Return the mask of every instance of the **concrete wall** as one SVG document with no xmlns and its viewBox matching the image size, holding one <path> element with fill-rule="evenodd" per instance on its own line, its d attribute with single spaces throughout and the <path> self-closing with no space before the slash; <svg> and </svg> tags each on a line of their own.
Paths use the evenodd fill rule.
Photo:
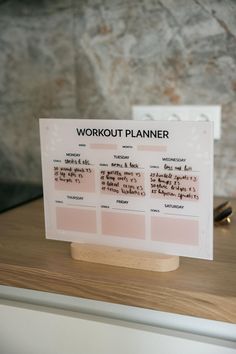
<svg viewBox="0 0 236 354">
<path fill-rule="evenodd" d="M 40 181 L 41 177 L 38 117 L 64 117 L 130 119 L 132 104 L 219 104 L 223 106 L 222 139 L 215 144 L 215 194 L 229 196 L 236 195 L 236 70 L 236 2 L 232 0 L 221 1 L 217 0 L 165 0 L 160 1 L 148 0 L 77 0 L 40 1 L 0 0 L 0 179 Z"/>
</svg>

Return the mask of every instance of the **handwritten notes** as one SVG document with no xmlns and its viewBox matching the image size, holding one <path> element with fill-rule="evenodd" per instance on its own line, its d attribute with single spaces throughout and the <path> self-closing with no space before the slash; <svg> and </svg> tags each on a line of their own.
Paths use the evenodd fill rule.
<svg viewBox="0 0 236 354">
<path fill-rule="evenodd" d="M 174 200 L 184 200 L 199 201 L 199 187 L 198 189 L 199 181 L 199 177 L 195 175 L 187 174 L 178 174 L 170 172 L 166 173 L 155 172 L 151 172 L 150 174 L 151 192 L 151 196 L 159 198 L 166 198 Z"/>
<path fill-rule="evenodd" d="M 140 172 L 127 171 L 119 170 L 100 170 L 101 192 L 104 193 L 108 193 L 121 195 L 126 196 L 145 197 L 144 174 Z"/>
<path fill-rule="evenodd" d="M 74 167 L 74 165 L 67 167 L 69 166 L 64 167 L 60 167 L 56 165 L 54 168 L 54 177 L 55 189 L 60 190 L 68 190 L 72 191 L 72 190 L 84 192 L 95 192 L 95 178 L 94 169 L 88 167 L 80 166 Z"/>
<path fill-rule="evenodd" d="M 207 122 L 147 122 L 92 120 L 73 120 L 41 119 L 40 126 L 46 222 L 46 237 L 54 239 L 82 242 L 173 254 L 212 259 L 212 172 L 213 148 L 212 125 Z"/>
</svg>

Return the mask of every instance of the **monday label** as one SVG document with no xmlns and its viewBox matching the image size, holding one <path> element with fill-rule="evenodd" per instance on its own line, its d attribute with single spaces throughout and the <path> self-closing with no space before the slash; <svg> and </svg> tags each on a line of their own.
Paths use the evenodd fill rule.
<svg viewBox="0 0 236 354">
<path fill-rule="evenodd" d="M 40 119 L 40 128 L 46 231 L 46 238 L 119 247 L 208 259 L 212 258 L 213 166 L 213 130 L 210 122 L 145 121 L 54 119 Z"/>
</svg>

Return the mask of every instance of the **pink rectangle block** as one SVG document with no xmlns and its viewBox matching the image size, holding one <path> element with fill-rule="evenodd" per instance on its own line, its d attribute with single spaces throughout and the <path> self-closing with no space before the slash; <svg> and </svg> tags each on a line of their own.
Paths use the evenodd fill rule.
<svg viewBox="0 0 236 354">
<path fill-rule="evenodd" d="M 116 150 L 117 148 L 117 144 L 90 144 L 90 148 L 93 149 L 111 150 Z"/>
<path fill-rule="evenodd" d="M 78 208 L 73 208 L 57 207 L 56 210 L 56 225 L 58 229 L 73 231 L 83 232 L 88 233 L 96 233 L 97 231 L 96 218 L 96 211 L 94 210 L 89 210 Z"/>
<path fill-rule="evenodd" d="M 56 190 L 71 191 L 94 193 L 95 191 L 95 174 L 94 169 L 90 168 L 82 168 L 84 167 L 78 168 L 74 167 L 72 171 L 77 171 L 75 172 L 64 171 L 60 167 L 58 171 L 59 176 L 54 176 L 54 185 Z M 59 175 L 63 173 L 62 172 L 64 173 L 63 178 Z M 77 169 L 78 171 L 75 170 Z"/>
<path fill-rule="evenodd" d="M 199 239 L 199 224 L 197 220 L 180 219 L 176 219 L 167 217 L 163 217 L 151 216 L 151 240 L 155 241 L 180 244 L 193 245 L 198 245 Z"/>
<path fill-rule="evenodd" d="M 100 186 L 102 194 L 121 195 L 128 197 L 144 197 L 146 193 L 145 192 L 145 188 L 144 173 L 136 170 L 130 171 L 119 169 L 121 170 L 100 170 Z"/>
<path fill-rule="evenodd" d="M 155 145 L 140 145 L 137 147 L 139 151 L 161 152 L 166 152 L 167 150 L 167 146 Z"/>
<path fill-rule="evenodd" d="M 162 173 L 156 172 L 150 174 L 151 196 L 153 198 L 157 198 L 171 200 L 180 200 L 196 202 L 199 200 L 199 177 L 194 175 L 184 174 L 181 175 L 167 171 Z"/>
<path fill-rule="evenodd" d="M 145 239 L 145 216 L 143 215 L 120 213 L 111 212 L 103 211 L 102 214 L 102 233 L 105 235 L 117 236 L 122 237 L 141 239 Z"/>
</svg>

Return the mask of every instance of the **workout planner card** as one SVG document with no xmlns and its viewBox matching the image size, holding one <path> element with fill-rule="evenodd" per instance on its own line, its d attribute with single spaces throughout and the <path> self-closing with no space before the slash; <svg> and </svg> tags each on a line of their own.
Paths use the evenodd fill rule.
<svg viewBox="0 0 236 354">
<path fill-rule="evenodd" d="M 210 122 L 153 121 L 50 119 L 40 119 L 40 127 L 46 234 L 46 238 L 149 251 L 200 258 L 212 259 L 213 252 L 213 128 Z"/>
</svg>

